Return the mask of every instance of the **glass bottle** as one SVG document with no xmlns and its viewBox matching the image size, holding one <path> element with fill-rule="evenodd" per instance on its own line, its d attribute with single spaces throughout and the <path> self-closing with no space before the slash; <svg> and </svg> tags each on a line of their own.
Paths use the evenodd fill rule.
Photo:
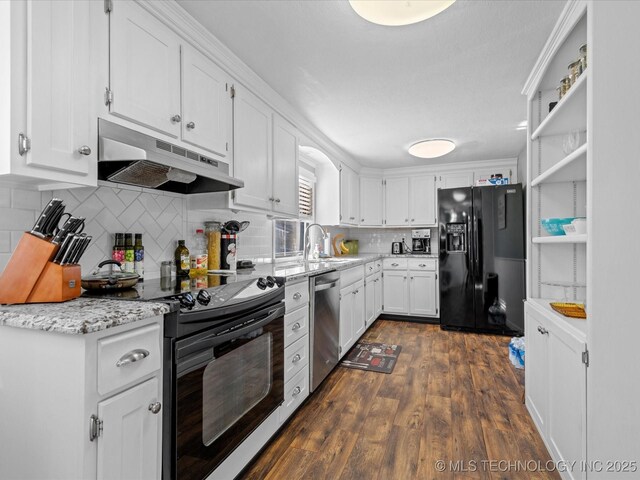
<svg viewBox="0 0 640 480">
<path fill-rule="evenodd" d="M 220 270 L 220 254 L 221 232 L 221 222 L 205 222 L 205 233 L 207 241 L 208 263 L 208 270 Z"/>
<path fill-rule="evenodd" d="M 122 264 L 124 261 L 125 252 L 124 247 L 124 233 L 115 233 L 115 240 L 112 252 L 112 260 L 120 262 Z"/>
<path fill-rule="evenodd" d="M 584 44 L 579 47 L 579 60 L 581 64 L 581 71 L 584 72 L 587 68 L 587 44 Z"/>
<path fill-rule="evenodd" d="M 144 274 L 144 248 L 142 244 L 142 234 L 135 233 L 134 258 L 134 270 L 139 276 L 141 281 L 143 280 Z"/>
<path fill-rule="evenodd" d="M 194 238 L 191 252 L 191 275 L 206 275 L 208 268 L 208 256 L 206 242 L 203 229 L 197 229 Z"/>
<path fill-rule="evenodd" d="M 175 251 L 175 255 L 174 255 L 176 267 L 176 276 L 188 276 L 190 269 L 190 262 L 189 251 L 185 244 L 185 240 L 178 240 L 178 245 Z"/>
<path fill-rule="evenodd" d="M 135 269 L 135 251 L 133 241 L 133 234 L 129 233 L 126 233 L 125 236 L 124 259 L 124 263 L 122 267 L 123 271 L 131 273 L 134 273 Z"/>
</svg>

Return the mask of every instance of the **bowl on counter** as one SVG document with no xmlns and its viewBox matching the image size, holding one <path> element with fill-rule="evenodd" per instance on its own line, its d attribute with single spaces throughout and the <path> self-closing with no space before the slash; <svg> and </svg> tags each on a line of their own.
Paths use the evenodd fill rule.
<svg viewBox="0 0 640 480">
<path fill-rule="evenodd" d="M 541 219 L 541 225 L 549 235 L 554 236 L 561 236 L 566 234 L 563 228 L 564 225 L 569 225 L 576 217 L 569 217 L 567 218 L 549 218 Z"/>
</svg>

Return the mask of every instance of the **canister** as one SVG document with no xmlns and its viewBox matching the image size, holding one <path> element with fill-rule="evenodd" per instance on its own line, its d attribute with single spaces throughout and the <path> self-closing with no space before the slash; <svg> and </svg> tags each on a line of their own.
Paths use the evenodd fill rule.
<svg viewBox="0 0 640 480">
<path fill-rule="evenodd" d="M 236 270 L 236 261 L 237 235 L 234 233 L 221 233 L 220 250 L 220 269 L 225 270 Z"/>
<path fill-rule="evenodd" d="M 221 253 L 220 247 L 221 235 L 221 223 L 213 221 L 205 223 L 205 235 L 207 240 L 208 260 L 208 270 L 218 270 L 222 267 L 220 265 Z"/>
</svg>

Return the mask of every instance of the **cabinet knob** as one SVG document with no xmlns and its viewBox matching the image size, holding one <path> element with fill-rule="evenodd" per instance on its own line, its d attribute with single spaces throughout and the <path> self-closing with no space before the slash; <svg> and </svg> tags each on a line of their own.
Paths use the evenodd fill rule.
<svg viewBox="0 0 640 480">
<path fill-rule="evenodd" d="M 300 394 L 301 392 L 301 387 L 297 386 L 296 386 L 292 393 L 292 396 L 296 396 Z"/>
<path fill-rule="evenodd" d="M 186 123 L 186 128 L 190 130 L 195 129 L 195 125 L 196 126 L 194 122 L 193 121 Z"/>
<path fill-rule="evenodd" d="M 397 263 L 392 263 L 391 266 L 396 267 L 400 265 Z"/>
<path fill-rule="evenodd" d="M 272 202 L 275 200 L 274 197 L 269 197 L 269 199 L 268 200 Z"/>
<path fill-rule="evenodd" d="M 275 203 L 279 203 L 282 201 L 278 198 L 276 198 L 275 201 Z"/>
<path fill-rule="evenodd" d="M 413 222 L 416 220 L 413 218 L 410 220 Z"/>
<path fill-rule="evenodd" d="M 161 408 L 161 403 L 159 402 L 154 402 L 149 405 L 148 410 L 152 412 L 153 414 L 157 414 L 160 412 Z"/>
<path fill-rule="evenodd" d="M 364 222 L 366 220 L 363 218 L 362 217 L 361 222 Z"/>
<path fill-rule="evenodd" d="M 86 145 L 82 145 L 78 150 L 78 153 L 86 156 L 91 155 L 92 151 L 90 147 Z"/>
<path fill-rule="evenodd" d="M 136 349 L 127 353 L 120 358 L 116 363 L 116 367 L 121 367 L 144 359 L 149 356 L 150 352 L 144 349 Z"/>
<path fill-rule="evenodd" d="M 295 300 L 299 300 L 302 296 L 301 293 L 297 292 L 293 295 L 293 299 Z"/>
<path fill-rule="evenodd" d="M 548 330 L 542 327 L 543 326 L 538 326 L 537 329 L 541 335 L 542 333 L 543 335 L 548 334 Z"/>
<path fill-rule="evenodd" d="M 422 268 L 426 267 L 426 264 L 419 264 L 419 267 L 424 267 Z"/>
<path fill-rule="evenodd" d="M 407 276 L 404 276 L 403 279 L 406 280 L 407 278 Z"/>
<path fill-rule="evenodd" d="M 296 354 L 292 359 L 292 362 L 295 363 L 299 362 L 301 359 L 302 358 L 300 354 Z"/>
<path fill-rule="evenodd" d="M 170 120 L 171 120 L 172 123 L 180 123 L 182 119 L 180 115 L 179 114 L 175 114 L 177 115 L 172 116 Z"/>
<path fill-rule="evenodd" d="M 292 326 L 292 330 L 295 331 L 299 330 L 301 328 L 301 324 L 298 322 L 297 322 Z"/>
<path fill-rule="evenodd" d="M 405 223 L 406 222 L 410 221 L 407 219 L 409 218 L 405 219 Z"/>
</svg>

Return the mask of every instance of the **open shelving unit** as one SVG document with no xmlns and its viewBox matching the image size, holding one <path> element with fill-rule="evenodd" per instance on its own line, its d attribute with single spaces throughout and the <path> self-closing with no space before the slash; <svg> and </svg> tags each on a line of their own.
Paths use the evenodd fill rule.
<svg viewBox="0 0 640 480">
<path fill-rule="evenodd" d="M 579 45 L 587 43 L 586 8 L 581 16 L 576 15 L 574 26 L 564 32 L 564 39 L 557 38 L 553 53 L 547 57 L 537 73 L 531 77 L 525 89 L 528 97 L 528 162 L 527 215 L 528 222 L 527 245 L 527 300 L 533 303 L 550 321 L 568 327 L 586 338 L 587 320 L 565 317 L 551 309 L 549 303 L 553 301 L 585 302 L 589 287 L 586 276 L 590 224 L 587 194 L 591 180 L 589 172 L 590 150 L 587 122 L 589 69 L 585 70 L 562 98 L 558 101 L 556 88 L 567 71 L 567 65 L 577 58 Z M 541 218 L 587 217 L 587 234 L 550 236 L 541 228 Z M 567 150 L 567 135 L 577 136 L 583 143 L 572 151 Z M 558 102 L 550 112 L 548 105 L 554 101 Z"/>
</svg>

